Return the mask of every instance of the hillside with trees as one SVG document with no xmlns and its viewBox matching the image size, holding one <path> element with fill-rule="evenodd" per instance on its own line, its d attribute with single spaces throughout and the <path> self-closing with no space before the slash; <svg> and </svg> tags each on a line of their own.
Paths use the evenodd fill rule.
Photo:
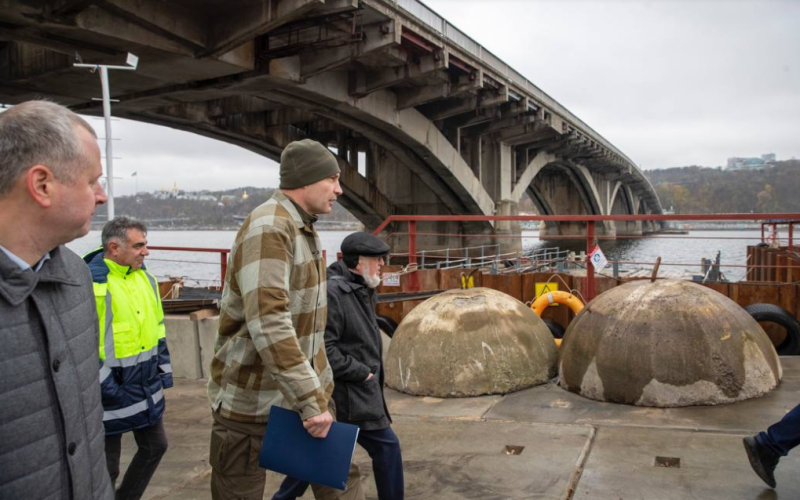
<svg viewBox="0 0 800 500">
<path fill-rule="evenodd" d="M 236 229 L 239 225 L 238 217 L 243 217 L 270 198 L 274 192 L 274 188 L 245 187 L 224 191 L 179 192 L 171 193 L 140 193 L 135 196 L 115 197 L 115 210 L 117 215 L 127 215 L 147 222 L 150 228 L 202 229 Z M 333 212 L 320 216 L 320 220 L 348 222 L 357 222 L 357 219 L 339 204 L 334 204 Z M 97 209 L 95 226 L 101 226 L 106 219 L 106 207 L 102 206 Z"/>
<path fill-rule="evenodd" d="M 716 168 L 694 166 L 645 171 L 665 209 L 673 208 L 676 213 L 699 213 L 800 212 L 800 160 L 778 161 L 764 170 L 742 171 L 726 171 Z M 274 188 L 245 187 L 223 191 L 139 193 L 135 196 L 116 197 L 116 212 L 146 221 L 151 228 L 227 229 L 235 229 L 240 225 L 235 217 L 243 217 L 272 196 Z M 335 204 L 332 213 L 322 216 L 321 220 L 356 223 L 357 219 L 339 204 Z M 522 212 L 536 212 L 532 203 L 527 197 L 519 204 Z M 96 217 L 96 228 L 105 220 L 106 207 L 99 207 Z"/>
<path fill-rule="evenodd" d="M 762 170 L 744 171 L 727 171 L 716 168 L 710 168 L 695 166 L 644 171 L 646 175 L 655 189 L 664 208 L 673 207 L 676 213 L 749 213 L 800 212 L 800 160 L 777 161 L 774 166 Z"/>
</svg>

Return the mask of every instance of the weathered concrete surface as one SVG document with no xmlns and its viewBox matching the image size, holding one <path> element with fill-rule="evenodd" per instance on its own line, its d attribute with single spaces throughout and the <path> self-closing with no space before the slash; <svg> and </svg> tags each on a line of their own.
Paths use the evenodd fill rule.
<svg viewBox="0 0 800 500">
<path fill-rule="evenodd" d="M 199 379 L 204 377 L 200 361 L 200 346 L 196 323 L 189 320 L 188 315 L 165 315 L 165 328 L 171 356 L 171 362 L 174 376 L 195 379 Z"/>
<path fill-rule="evenodd" d="M 200 320 L 197 323 L 199 343 L 199 361 L 203 374 L 203 378 L 209 378 L 211 362 L 213 358 L 215 341 L 219 325 L 219 315 Z"/>
<path fill-rule="evenodd" d="M 187 498 L 210 498 L 210 491 L 206 485 L 204 491 L 206 495 L 186 496 L 183 493 L 211 473 L 208 463 L 208 448 L 212 421 L 210 409 L 205 390 L 206 382 L 202 380 L 191 380 L 176 378 L 174 387 L 165 391 L 166 409 L 164 420 L 169 443 L 169 448 L 146 492 L 144 498 Z M 136 445 L 132 433 L 123 434 L 122 447 L 121 473 L 124 474 L 136 449 Z"/>
<path fill-rule="evenodd" d="M 762 397 L 730 404 L 711 406 L 698 406 L 667 408 L 656 408 L 616 404 L 595 401 L 563 390 L 554 382 L 505 396 L 486 413 L 482 418 L 506 421 L 523 421 L 556 424 L 578 425 L 651 427 L 714 432 L 753 434 L 761 430 L 768 424 L 779 420 L 800 401 L 800 357 L 782 357 L 785 375 L 779 388 Z"/>
<path fill-rule="evenodd" d="M 393 428 L 400 437 L 404 456 L 407 498 L 475 499 L 528 498 L 558 499 L 563 497 L 580 455 L 591 433 L 591 428 L 583 426 L 543 426 L 526 423 L 504 423 L 479 421 L 486 408 L 479 404 L 473 411 L 463 410 L 461 416 L 473 421 L 433 418 L 396 417 Z M 170 447 L 145 494 L 145 499 L 197 500 L 210 498 L 210 467 L 208 463 L 208 442 L 210 434 L 211 418 L 203 381 L 179 380 L 175 389 L 167 391 L 167 412 L 165 418 Z M 369 456 L 359 446 L 355 459 L 363 473 L 365 490 L 369 499 L 376 499 L 376 494 Z M 136 446 L 129 432 L 123 439 L 122 471 L 126 468 Z M 265 498 L 270 498 L 279 485 L 283 477 L 268 472 Z M 514 456 L 503 453 L 506 445 L 525 447 L 521 455 Z M 394 398 L 390 398 L 389 403 L 393 412 L 398 413 Z M 310 491 L 301 498 L 314 498 Z"/>
<path fill-rule="evenodd" d="M 214 344 L 219 322 L 219 315 L 192 322 L 188 314 L 173 314 L 166 316 L 165 322 L 166 332 L 171 358 L 174 376 L 178 377 L 194 379 L 208 378 L 210 365 L 214 352 Z"/>
<path fill-rule="evenodd" d="M 439 499 L 565 498 L 567 477 L 573 479 L 576 489 L 573 499 L 677 499 L 694 498 L 709 500 L 798 498 L 800 455 L 783 458 L 777 473 L 778 489 L 768 490 L 751 470 L 741 444 L 742 436 L 765 428 L 797 403 L 800 386 L 800 357 L 783 358 L 786 376 L 780 387 L 767 396 L 730 405 L 660 409 L 597 402 L 566 392 L 550 383 L 510 395 L 446 400 L 434 403 L 432 398 L 412 397 L 387 390 L 388 403 L 395 418 L 394 428 L 401 440 L 406 467 L 407 498 Z M 207 461 L 211 419 L 203 381 L 176 379 L 176 387 L 166 391 L 167 411 L 165 418 L 170 447 L 143 498 L 150 500 L 210 500 L 210 468 Z M 356 460 L 364 473 L 366 498 L 372 500 L 377 498 L 367 455 L 357 447 Z M 651 466 L 655 456 L 681 457 L 681 469 L 657 469 Z M 123 437 L 123 471 L 136 448 L 131 434 Z M 525 445 L 521 456 L 497 456 L 497 446 Z M 268 473 L 266 500 L 278 488 L 281 477 Z M 585 462 L 577 463 L 579 455 L 585 451 Z M 303 498 L 314 498 L 309 491 Z"/>
<path fill-rule="evenodd" d="M 668 407 L 727 403 L 765 395 L 778 384 L 782 373 L 777 353 L 761 327 L 742 308 L 726 297 L 710 289 L 686 281 L 660 280 L 631 282 L 612 289 L 596 298 L 571 323 L 561 348 L 560 383 L 566 389 L 592 399 L 643 406 Z"/>
<path fill-rule="evenodd" d="M 393 427 L 400 437 L 407 480 L 406 498 L 445 499 L 560 499 L 564 497 L 575 468 L 592 432 L 589 427 L 538 426 L 529 424 L 451 421 L 447 420 L 425 421 L 400 419 Z M 375 498 L 369 462 L 359 462 L 362 470 L 370 474 L 366 481 L 368 498 Z M 520 455 L 507 455 L 504 448 L 508 445 L 525 447 Z"/>
<path fill-rule="evenodd" d="M 427 396 L 413 396 L 390 390 L 386 390 L 385 395 L 393 417 L 445 418 L 451 419 L 480 420 L 490 409 L 503 400 L 503 396 L 497 395 L 463 398 L 439 398 Z"/>
<path fill-rule="evenodd" d="M 554 374 L 557 357 L 556 347 L 545 324 L 524 304 L 506 294 L 486 288 L 476 288 L 468 290 L 452 290 L 433 297 L 418 306 L 404 318 L 394 335 L 385 364 L 387 386 L 409 394 L 442 397 L 458 397 L 508 393 L 545 382 Z"/>
<path fill-rule="evenodd" d="M 597 500 L 642 499 L 674 500 L 697 499 L 800 499 L 800 483 L 797 479 L 797 471 L 800 466 L 800 454 L 782 460 L 776 472 L 778 490 L 770 490 L 753 472 L 744 455 L 741 435 L 719 434 L 627 428 L 623 429 L 602 428 L 598 430 L 588 459 L 573 498 Z M 656 457 L 680 458 L 680 468 L 654 466 Z"/>
</svg>

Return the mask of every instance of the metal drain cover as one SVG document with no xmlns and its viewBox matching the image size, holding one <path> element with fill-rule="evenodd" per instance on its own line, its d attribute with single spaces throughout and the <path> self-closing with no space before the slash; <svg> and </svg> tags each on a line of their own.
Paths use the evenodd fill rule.
<svg viewBox="0 0 800 500">
<path fill-rule="evenodd" d="M 674 457 L 666 457 L 656 456 L 654 465 L 655 467 L 674 468 L 680 468 L 680 458 Z"/>
</svg>

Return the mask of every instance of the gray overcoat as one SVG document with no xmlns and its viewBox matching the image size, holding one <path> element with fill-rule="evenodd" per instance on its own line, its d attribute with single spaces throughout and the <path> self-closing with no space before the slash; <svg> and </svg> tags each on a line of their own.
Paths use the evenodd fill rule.
<svg viewBox="0 0 800 500">
<path fill-rule="evenodd" d="M 63 246 L 51 251 L 51 260 L 45 261 L 39 272 L 23 271 L 0 250 L 0 402 L 0 499 L 26 499 L 112 500 L 114 496 L 105 461 L 99 377 L 98 323 L 91 279 L 88 268 L 79 257 Z"/>
</svg>

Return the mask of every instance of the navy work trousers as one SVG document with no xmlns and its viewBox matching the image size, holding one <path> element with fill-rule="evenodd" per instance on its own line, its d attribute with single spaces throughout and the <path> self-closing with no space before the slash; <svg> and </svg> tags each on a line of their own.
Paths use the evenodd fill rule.
<svg viewBox="0 0 800 500">
<path fill-rule="evenodd" d="M 168 447 L 168 442 L 162 418 L 157 421 L 154 425 L 132 431 L 138 448 L 126 471 L 121 484 L 116 491 L 116 500 L 137 500 L 141 498 Z M 107 465 L 112 483 L 115 486 L 120 473 L 121 441 L 122 434 L 105 436 L 105 448 Z"/>
<path fill-rule="evenodd" d="M 360 430 L 357 441 L 366 451 L 372 460 L 374 477 L 379 500 L 402 500 L 404 496 L 404 480 L 402 460 L 399 439 L 390 427 L 385 429 L 370 431 Z M 290 477 L 286 477 L 278 491 L 271 500 L 293 500 L 303 495 L 308 487 L 309 483 Z"/>
<path fill-rule="evenodd" d="M 760 444 L 764 446 L 778 456 L 786 456 L 792 449 L 800 444 L 800 404 L 788 413 L 778 422 L 770 426 L 766 432 L 759 433 L 756 438 Z"/>
</svg>

